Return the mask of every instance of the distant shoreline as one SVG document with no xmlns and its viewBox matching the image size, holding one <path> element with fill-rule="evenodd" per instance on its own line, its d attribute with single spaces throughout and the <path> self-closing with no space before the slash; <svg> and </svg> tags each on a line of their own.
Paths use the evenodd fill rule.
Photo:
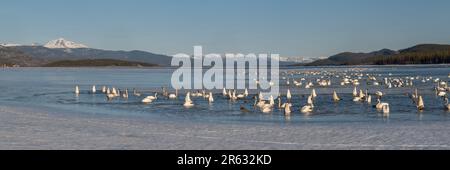
<svg viewBox="0 0 450 170">
<path fill-rule="evenodd" d="M 122 69 L 120 68 L 127 69 L 131 68 L 142 69 L 176 69 L 180 67 L 172 66 L 161 66 L 157 65 L 159 66 L 55 66 L 51 67 L 47 66 L 31 66 L 11 67 L 0 67 L 1 68 L 115 68 Z M 279 66 L 279 68 L 284 69 L 304 67 L 307 68 L 314 68 L 314 67 L 318 68 L 339 67 L 378 67 L 376 66 L 383 67 L 395 66 L 399 67 L 418 66 L 431 66 L 435 65 L 438 66 L 442 66 L 446 65 L 450 66 L 450 62 L 449 64 L 408 64 L 388 65 L 321 65 L 315 66 L 299 65 L 283 66 Z M 203 69 L 209 69 L 212 67 L 203 67 Z"/>
</svg>

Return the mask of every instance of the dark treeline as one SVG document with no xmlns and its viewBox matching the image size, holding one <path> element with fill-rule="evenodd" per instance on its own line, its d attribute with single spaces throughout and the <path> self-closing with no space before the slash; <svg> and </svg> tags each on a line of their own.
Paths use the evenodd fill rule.
<svg viewBox="0 0 450 170">
<path fill-rule="evenodd" d="M 418 52 L 410 52 L 402 53 L 392 56 L 382 56 L 370 58 L 369 61 L 365 62 L 366 63 L 371 63 L 377 65 L 398 64 L 446 64 L 450 63 L 450 50 L 448 51 L 440 51 Z"/>
</svg>

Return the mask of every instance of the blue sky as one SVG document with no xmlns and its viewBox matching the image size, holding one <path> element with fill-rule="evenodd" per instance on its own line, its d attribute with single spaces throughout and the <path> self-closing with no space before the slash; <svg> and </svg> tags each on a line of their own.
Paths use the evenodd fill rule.
<svg viewBox="0 0 450 170">
<path fill-rule="evenodd" d="M 441 43 L 450 44 L 450 1 L 446 0 L 255 0 L 79 0 L 75 1 L 63 0 L 16 0 L 12 1 L 2 1 L 0 8 L 0 42 L 9 43 L 30 44 L 34 42 L 43 44 L 50 40 L 61 37 L 96 48 L 119 50 L 142 50 L 171 55 L 178 53 L 193 53 L 193 45 L 203 45 L 205 52 L 223 53 L 227 52 L 258 53 L 278 53 L 282 56 L 306 56 L 310 57 L 327 56 L 344 51 L 367 52 L 384 48 L 399 49 L 422 43 Z"/>
</svg>

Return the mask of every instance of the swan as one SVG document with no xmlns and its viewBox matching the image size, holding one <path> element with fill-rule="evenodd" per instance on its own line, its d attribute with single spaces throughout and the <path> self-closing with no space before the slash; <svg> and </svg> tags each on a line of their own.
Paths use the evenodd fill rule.
<svg viewBox="0 0 450 170">
<path fill-rule="evenodd" d="M 382 111 L 385 116 L 389 116 L 390 111 L 389 104 L 385 104 L 387 105 L 383 105 L 382 110 Z"/>
<path fill-rule="evenodd" d="M 423 97 L 421 96 L 419 96 L 417 105 L 417 109 L 421 111 L 424 110 L 425 106 L 424 108 L 424 104 Z"/>
<path fill-rule="evenodd" d="M 354 87 L 353 91 L 352 95 L 353 93 L 353 97 L 356 97 L 358 94 L 357 89 L 358 88 Z"/>
<path fill-rule="evenodd" d="M 269 98 L 269 105 L 271 105 L 273 107 L 275 104 L 274 97 L 271 95 Z"/>
<path fill-rule="evenodd" d="M 117 97 L 121 96 L 121 93 L 120 89 L 117 89 L 117 94 L 115 96 Z"/>
<path fill-rule="evenodd" d="M 158 93 L 155 93 L 154 96 L 149 96 L 145 97 L 151 100 L 156 100 L 157 98 Z"/>
<path fill-rule="evenodd" d="M 239 94 L 236 96 L 238 99 L 242 99 L 246 97 L 245 91 L 243 94 Z"/>
<path fill-rule="evenodd" d="M 244 95 L 246 98 L 249 94 L 247 87 L 246 89 L 245 87 Z"/>
<path fill-rule="evenodd" d="M 122 95 L 123 98 L 128 99 L 129 98 L 128 89 L 126 89 L 124 93 Z"/>
<path fill-rule="evenodd" d="M 261 108 L 266 104 L 265 101 L 261 100 L 257 102 L 256 105 L 256 106 Z"/>
<path fill-rule="evenodd" d="M 106 90 L 106 86 L 103 86 L 102 89 L 102 93 L 106 93 L 107 91 Z"/>
<path fill-rule="evenodd" d="M 417 99 L 418 97 L 418 91 L 416 87 L 414 94 L 412 96 L 413 99 Z"/>
<path fill-rule="evenodd" d="M 203 91 L 202 93 L 198 90 L 196 93 L 196 97 L 202 97 L 203 95 Z M 195 97 L 194 94 L 193 96 Z"/>
<path fill-rule="evenodd" d="M 80 94 L 79 86 L 75 86 L 75 94 L 78 94 L 76 95 Z"/>
<path fill-rule="evenodd" d="M 134 89 L 133 90 L 133 95 L 139 97 L 142 95 L 136 91 L 138 90 Z"/>
<path fill-rule="evenodd" d="M 178 95 L 178 89 L 175 89 L 175 94 L 169 94 L 169 99 L 176 99 Z"/>
<path fill-rule="evenodd" d="M 362 97 L 358 96 L 357 96 L 353 98 L 353 101 L 356 102 L 360 102 L 364 99 Z"/>
<path fill-rule="evenodd" d="M 212 92 L 210 92 L 208 98 L 209 103 L 213 103 L 214 101 L 213 95 Z"/>
<path fill-rule="evenodd" d="M 264 100 L 264 97 L 262 93 L 260 91 L 258 94 L 258 99 L 260 100 Z"/>
<path fill-rule="evenodd" d="M 287 100 L 290 101 L 292 97 L 290 90 L 289 88 L 287 91 Z"/>
<path fill-rule="evenodd" d="M 112 100 L 115 96 L 116 97 L 115 95 L 111 93 L 107 93 L 106 96 L 108 100 Z"/>
<path fill-rule="evenodd" d="M 378 102 L 376 106 L 376 109 L 381 110 L 383 109 L 383 106 L 388 105 L 390 104 L 386 103 L 382 103 L 380 99 L 377 99 L 377 103 Z"/>
<path fill-rule="evenodd" d="M 117 91 L 115 87 L 114 88 L 113 86 L 112 91 L 111 93 L 115 96 L 117 96 Z"/>
<path fill-rule="evenodd" d="M 190 98 L 190 93 L 189 91 L 186 95 L 185 99 L 185 103 L 182 105 L 186 107 L 190 107 L 194 106 L 194 105 L 191 99 Z"/>
<path fill-rule="evenodd" d="M 148 98 L 145 98 L 140 102 L 145 103 L 150 103 L 154 101 Z"/>
<path fill-rule="evenodd" d="M 302 113 L 309 113 L 313 111 L 313 107 L 310 105 L 306 105 L 302 107 L 301 110 Z"/>
<path fill-rule="evenodd" d="M 292 104 L 290 103 L 286 103 L 282 105 L 286 106 L 284 107 L 284 111 L 285 115 L 291 115 L 289 114 L 293 111 L 291 111 Z"/>
<path fill-rule="evenodd" d="M 307 105 L 311 105 L 309 106 L 314 107 L 312 96 L 309 96 L 307 100 Z"/>
<path fill-rule="evenodd" d="M 223 88 L 223 96 L 227 96 L 227 92 L 225 88 Z"/>
<path fill-rule="evenodd" d="M 316 90 L 314 89 L 312 89 L 312 93 L 311 94 L 312 98 L 316 98 L 317 96 Z"/>
<path fill-rule="evenodd" d="M 236 92 L 235 89 L 230 97 L 231 100 L 236 100 L 239 98 L 236 96 Z"/>
<path fill-rule="evenodd" d="M 445 97 L 446 96 L 446 92 L 444 91 L 440 91 L 436 94 L 440 97 Z"/>
<path fill-rule="evenodd" d="M 200 97 L 204 96 L 202 97 L 207 98 L 209 97 L 204 97 L 207 95 L 205 90 L 202 90 L 202 92 L 200 96 Z"/>
<path fill-rule="evenodd" d="M 383 94 L 381 91 L 378 91 L 375 93 L 379 99 L 380 98 L 384 95 Z"/>
<path fill-rule="evenodd" d="M 272 106 L 270 104 L 266 104 L 261 107 L 261 111 L 264 113 L 270 113 L 272 110 Z"/>
<path fill-rule="evenodd" d="M 366 102 L 369 104 L 372 102 L 372 96 L 370 95 L 368 95 Z"/>
<path fill-rule="evenodd" d="M 333 93 L 333 101 L 335 101 L 336 102 L 341 100 L 338 96 L 335 90 Z"/>
<path fill-rule="evenodd" d="M 448 111 L 450 111 L 450 106 L 448 98 L 445 98 L 444 100 L 446 103 L 445 102 L 444 106 Z"/>
<path fill-rule="evenodd" d="M 107 88 L 106 93 L 107 94 L 111 94 L 111 92 L 110 88 Z"/>
<path fill-rule="evenodd" d="M 365 95 L 361 89 L 359 92 L 359 97 L 364 98 L 365 96 Z"/>
<path fill-rule="evenodd" d="M 96 91 L 96 86 L 94 84 L 92 87 L 92 93 L 94 93 L 95 95 Z"/>
</svg>

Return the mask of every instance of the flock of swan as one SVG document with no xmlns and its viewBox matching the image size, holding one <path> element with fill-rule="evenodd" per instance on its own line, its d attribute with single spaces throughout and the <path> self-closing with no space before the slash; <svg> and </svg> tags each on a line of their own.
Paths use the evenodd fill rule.
<svg viewBox="0 0 450 170">
<path fill-rule="evenodd" d="M 196 105 L 191 98 L 202 98 L 212 105 L 215 97 L 221 97 L 233 101 L 243 100 L 247 102 L 254 99 L 254 108 L 259 110 L 264 113 L 269 113 L 277 108 L 284 111 L 284 115 L 290 115 L 293 111 L 294 101 L 292 101 L 293 95 L 290 88 L 299 88 L 310 89 L 311 93 L 307 97 L 306 104 L 300 107 L 300 112 L 306 114 L 313 112 L 315 108 L 315 104 L 318 94 L 315 87 L 331 87 L 332 83 L 332 79 L 340 80 L 339 86 L 353 86 L 352 94 L 354 102 L 366 103 L 370 106 L 374 97 L 377 101 L 371 105 L 384 115 L 389 117 L 390 107 L 388 102 L 382 100 L 385 94 L 380 89 L 373 93 L 369 93 L 369 89 L 359 89 L 360 84 L 364 79 L 368 86 L 381 86 L 386 89 L 393 88 L 409 87 L 414 90 L 407 94 L 419 111 L 426 109 L 422 95 L 420 95 L 417 88 L 413 88 L 416 82 L 422 83 L 433 82 L 436 95 L 441 98 L 445 109 L 450 111 L 450 106 L 447 92 L 450 92 L 450 88 L 447 81 L 438 78 L 417 76 L 415 77 L 410 76 L 404 77 L 385 77 L 380 80 L 377 80 L 383 76 L 375 74 L 365 74 L 358 72 L 349 73 L 345 72 L 313 71 L 307 72 L 286 71 L 281 73 L 283 82 L 285 80 L 286 91 L 283 95 L 275 96 L 269 96 L 266 98 L 259 92 L 251 97 L 247 88 L 240 93 L 233 89 L 222 89 L 222 95 L 205 90 L 189 91 L 185 92 L 183 107 L 190 108 Z M 114 87 L 102 86 L 101 93 L 105 94 L 108 101 L 117 98 L 129 99 L 129 95 L 128 88 L 122 91 Z M 140 97 L 142 103 L 149 104 L 159 99 L 158 93 L 144 97 L 134 88 L 132 96 Z M 169 93 L 164 86 L 162 90 L 163 99 L 174 100 L 180 99 L 177 88 L 174 93 Z M 344 99 L 334 90 L 330 100 L 337 103 Z M 316 76 L 308 80 L 304 77 L 295 79 L 295 75 Z M 80 95 L 80 88 L 76 85 L 75 90 L 76 95 Z M 92 93 L 99 93 L 94 85 L 90 91 Z M 240 109 L 245 112 L 250 111 L 241 105 Z"/>
</svg>

